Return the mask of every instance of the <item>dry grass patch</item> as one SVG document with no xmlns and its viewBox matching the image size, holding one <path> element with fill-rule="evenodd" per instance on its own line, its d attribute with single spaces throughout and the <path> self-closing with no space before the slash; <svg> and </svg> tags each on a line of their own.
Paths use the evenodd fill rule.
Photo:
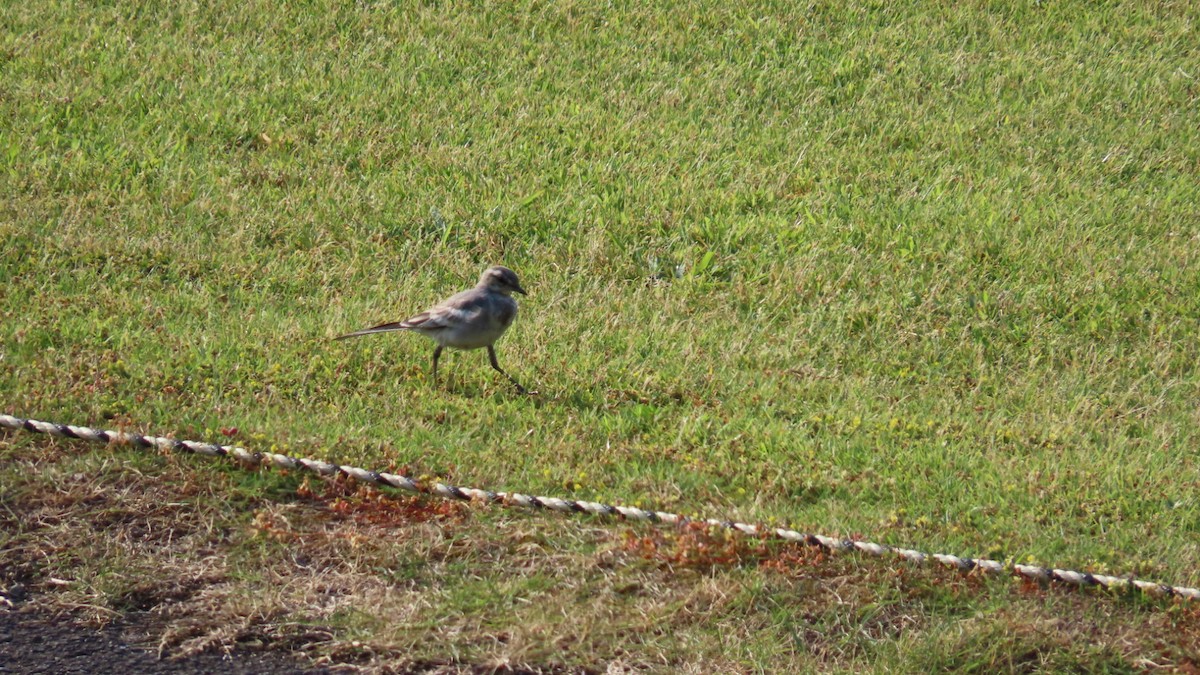
<svg viewBox="0 0 1200 675">
<path fill-rule="evenodd" d="M 1197 608 L 844 555 L 694 526 L 666 529 L 493 508 L 380 492 L 343 480 L 243 470 L 216 462 L 107 448 L 93 450 L 42 441 L 0 443 L 5 464 L 0 513 L 3 522 L 2 585 L 26 587 L 35 605 L 95 624 L 133 616 L 152 621 L 160 654 L 177 657 L 210 650 L 269 648 L 300 652 L 316 662 L 383 672 L 464 672 L 494 669 L 575 672 L 632 671 L 855 670 L 923 660 L 968 671 L 1057 669 L 1098 665 L 1120 669 L 1195 666 L 1200 626 Z"/>
</svg>

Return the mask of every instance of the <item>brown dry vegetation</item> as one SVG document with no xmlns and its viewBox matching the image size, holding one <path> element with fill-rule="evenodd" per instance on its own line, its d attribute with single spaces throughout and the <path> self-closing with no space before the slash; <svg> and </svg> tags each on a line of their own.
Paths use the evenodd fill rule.
<svg viewBox="0 0 1200 675">
<path fill-rule="evenodd" d="M 9 435 L 0 445 L 0 523 L 3 527 L 0 586 L 24 589 L 29 607 L 95 625 L 130 616 L 153 617 L 160 653 L 169 658 L 210 650 L 262 648 L 300 652 L 316 663 L 384 672 L 469 672 L 513 669 L 539 672 L 744 671 L 748 662 L 766 670 L 920 670 L 923 666 L 980 672 L 1109 668 L 1121 671 L 1163 668 L 1194 672 L 1200 647 L 1200 607 L 999 579 L 826 552 L 692 526 L 667 530 L 386 494 L 350 483 L 270 472 L 250 472 L 218 462 Z"/>
</svg>

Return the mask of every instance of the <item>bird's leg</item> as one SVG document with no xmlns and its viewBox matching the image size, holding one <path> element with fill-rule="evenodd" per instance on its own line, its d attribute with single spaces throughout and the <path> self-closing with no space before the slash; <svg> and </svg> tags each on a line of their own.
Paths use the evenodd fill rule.
<svg viewBox="0 0 1200 675">
<path fill-rule="evenodd" d="M 437 386 L 437 375 L 438 361 L 443 349 L 443 345 L 439 344 L 434 350 L 432 364 L 432 380 L 435 387 Z"/>
<path fill-rule="evenodd" d="M 525 394 L 526 392 L 525 388 L 510 375 L 507 373 L 499 366 L 495 351 L 493 346 L 488 345 L 487 349 L 491 365 L 493 368 L 502 374 L 514 384 L 519 393 Z"/>
</svg>

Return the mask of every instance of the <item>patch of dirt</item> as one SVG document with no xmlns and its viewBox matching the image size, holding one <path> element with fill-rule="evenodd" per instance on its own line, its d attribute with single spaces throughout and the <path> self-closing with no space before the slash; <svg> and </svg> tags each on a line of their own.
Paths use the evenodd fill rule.
<svg viewBox="0 0 1200 675">
<path fill-rule="evenodd" d="M 0 612 L 0 674 L 40 674 L 68 675 L 75 673 L 91 675 L 181 675 L 219 672 L 230 675 L 330 674 L 358 669 L 344 665 L 326 666 L 311 663 L 303 657 L 276 650 L 240 649 L 229 651 L 211 651 L 178 656 L 159 657 L 153 643 L 154 635 L 164 630 L 152 616 L 134 613 L 100 628 L 65 621 L 51 613 L 31 608 Z M 536 675 L 556 673 L 587 673 L 591 671 L 555 668 L 530 669 L 460 664 L 448 662 L 416 662 L 403 671 L 388 671 L 401 675 L 477 674 L 516 675 Z"/>
<path fill-rule="evenodd" d="M 148 675 L 222 672 L 233 675 L 245 674 L 333 673 L 329 668 L 314 665 L 290 654 L 277 651 L 234 650 L 230 652 L 205 652 L 177 658 L 160 658 L 152 644 L 155 631 L 143 617 L 131 616 L 98 629 L 64 621 L 49 613 L 27 608 L 21 610 L 0 612 L 0 673 L 85 673 L 93 675 L 140 673 Z"/>
</svg>

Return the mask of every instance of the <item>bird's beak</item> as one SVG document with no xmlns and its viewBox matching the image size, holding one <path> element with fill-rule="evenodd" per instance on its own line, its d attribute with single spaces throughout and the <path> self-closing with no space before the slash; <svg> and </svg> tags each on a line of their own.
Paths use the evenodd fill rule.
<svg viewBox="0 0 1200 675">
<path fill-rule="evenodd" d="M 521 287 L 518 285 L 516 286 L 515 286 L 513 290 L 523 295 L 528 295 L 526 291 Z"/>
</svg>

